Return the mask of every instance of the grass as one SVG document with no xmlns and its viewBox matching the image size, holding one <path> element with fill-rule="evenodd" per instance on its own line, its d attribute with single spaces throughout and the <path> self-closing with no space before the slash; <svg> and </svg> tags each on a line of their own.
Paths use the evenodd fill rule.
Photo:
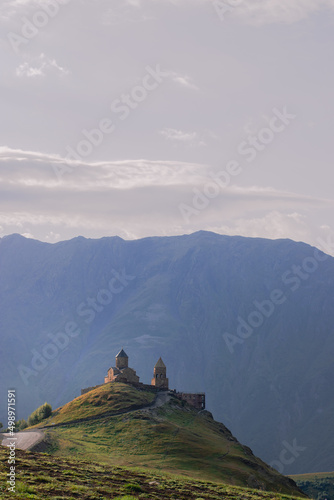
<svg viewBox="0 0 334 500">
<path fill-rule="evenodd" d="M 6 477 L 7 471 L 8 448 L 0 446 L 0 498 L 10 498 L 14 500 L 25 500 L 29 499 L 40 500 L 59 500 L 63 499 L 74 500 L 78 499 L 87 500 L 171 500 L 218 500 L 227 499 L 262 500 L 266 499 L 289 500 L 296 498 L 286 495 L 274 494 L 252 489 L 248 489 L 206 481 L 194 480 L 151 471 L 137 470 L 100 464 L 89 461 L 55 457 L 45 454 L 41 454 L 16 450 L 16 469 L 18 480 L 15 494 L 7 492 Z"/>
<path fill-rule="evenodd" d="M 312 498 L 317 499 L 321 499 L 334 500 L 334 472 L 329 473 L 322 473 L 304 474 L 300 475 L 290 476 L 305 493 Z"/>
<path fill-rule="evenodd" d="M 83 395 L 78 397 L 54 411 L 50 417 L 41 423 L 29 428 L 44 427 L 42 426 L 67 422 L 79 419 L 87 418 L 106 413 L 116 413 L 129 410 L 137 406 L 146 405 L 150 403 L 154 400 L 155 394 L 147 391 L 138 390 L 128 385 L 124 387 L 124 384 L 115 384 L 109 383 L 95 389 Z"/>
</svg>

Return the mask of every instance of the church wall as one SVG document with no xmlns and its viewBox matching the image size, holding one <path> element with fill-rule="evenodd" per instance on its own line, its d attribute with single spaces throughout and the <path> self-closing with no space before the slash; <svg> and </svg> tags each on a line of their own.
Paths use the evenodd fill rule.
<svg viewBox="0 0 334 500">
<path fill-rule="evenodd" d="M 195 394 L 189 393 L 176 393 L 176 396 L 180 399 L 185 401 L 189 404 L 195 407 L 196 409 L 200 410 L 204 410 L 205 408 L 205 393 L 199 393 Z"/>
<path fill-rule="evenodd" d="M 128 367 L 128 358 L 124 357 L 118 357 L 120 358 L 116 358 L 116 366 L 118 369 L 122 369 Z"/>
</svg>

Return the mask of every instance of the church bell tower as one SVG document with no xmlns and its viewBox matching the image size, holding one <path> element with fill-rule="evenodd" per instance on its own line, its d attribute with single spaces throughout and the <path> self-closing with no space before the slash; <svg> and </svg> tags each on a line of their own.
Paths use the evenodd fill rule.
<svg viewBox="0 0 334 500">
<path fill-rule="evenodd" d="M 127 368 L 128 366 L 128 357 L 124 350 L 122 348 L 121 350 L 116 356 L 116 368 L 120 369 Z"/>
<path fill-rule="evenodd" d="M 166 378 L 166 367 L 161 358 L 161 356 L 158 361 L 154 367 L 154 377 L 152 378 L 151 385 L 161 388 L 168 389 L 168 378 Z"/>
</svg>

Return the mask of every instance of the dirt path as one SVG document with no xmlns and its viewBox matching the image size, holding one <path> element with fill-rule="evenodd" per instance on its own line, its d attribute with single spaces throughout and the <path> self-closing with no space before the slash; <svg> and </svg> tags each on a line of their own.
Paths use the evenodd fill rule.
<svg viewBox="0 0 334 500">
<path fill-rule="evenodd" d="M 23 431 L 15 433 L 12 437 L 8 434 L 1 434 L 0 437 L 2 442 L 0 443 L 4 446 L 8 446 L 14 442 L 16 448 L 23 450 L 27 450 L 38 443 L 43 440 L 44 436 L 44 432 L 37 430 L 32 431 Z"/>
<path fill-rule="evenodd" d="M 141 407 L 137 407 L 129 410 L 98 415 L 92 417 L 88 417 L 58 424 L 48 425 L 41 429 L 53 428 L 59 426 L 74 425 L 72 424 L 105 418 L 108 416 L 115 416 L 129 413 L 140 410 L 148 412 L 154 409 L 161 407 L 169 401 L 171 396 L 166 392 L 157 393 L 155 400 L 149 404 Z M 16 433 L 13 438 L 8 434 L 0 434 L 1 444 L 6 447 L 14 441 L 17 449 L 27 450 L 36 445 L 43 440 L 44 436 L 43 430 L 35 430 L 31 431 L 23 431 Z"/>
<path fill-rule="evenodd" d="M 112 417 L 116 416 L 123 415 L 136 411 L 151 411 L 151 410 L 162 406 L 168 402 L 171 396 L 167 391 L 157 393 L 157 394 L 153 402 L 146 405 L 135 405 L 131 408 L 127 410 L 123 410 L 116 412 L 108 412 L 97 415 L 92 416 L 61 423 L 57 423 L 41 427 L 42 430 L 50 428 L 54 428 L 60 426 L 67 426 L 90 421 L 103 419 L 107 417 Z"/>
<path fill-rule="evenodd" d="M 158 393 L 153 403 L 153 404 L 150 405 L 146 407 L 143 407 L 142 410 L 149 411 L 152 409 L 160 407 L 167 403 L 170 399 L 170 395 L 167 391 L 165 392 Z"/>
</svg>

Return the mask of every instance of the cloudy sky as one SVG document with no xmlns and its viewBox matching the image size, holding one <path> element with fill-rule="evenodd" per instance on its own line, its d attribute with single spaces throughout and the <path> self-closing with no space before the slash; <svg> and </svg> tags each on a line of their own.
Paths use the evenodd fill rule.
<svg viewBox="0 0 334 500">
<path fill-rule="evenodd" d="M 319 239 L 333 233 L 333 195 L 334 99 L 333 40 L 334 0 L 126 0 L 2 0 L 0 8 L 1 103 L 0 126 L 0 236 L 18 233 L 45 241 L 53 242 L 81 235 L 92 238 L 114 235 L 129 239 L 153 235 L 172 235 L 188 233 L 203 229 L 225 234 L 293 239 L 319 245 Z"/>
</svg>

